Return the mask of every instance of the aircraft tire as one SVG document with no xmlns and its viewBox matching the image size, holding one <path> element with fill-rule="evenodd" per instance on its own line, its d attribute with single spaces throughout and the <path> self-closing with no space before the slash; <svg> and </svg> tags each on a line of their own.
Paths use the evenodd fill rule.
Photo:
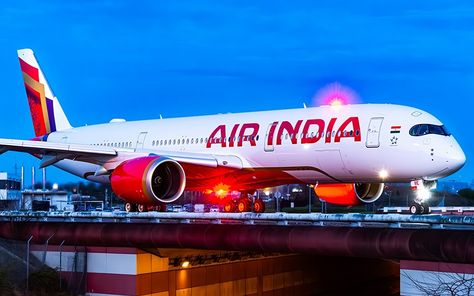
<svg viewBox="0 0 474 296">
<path fill-rule="evenodd" d="M 238 212 L 242 213 L 243 212 L 249 212 L 250 210 L 250 202 L 248 198 L 246 197 L 242 197 L 244 198 L 240 198 L 238 202 L 237 207 Z"/>
<path fill-rule="evenodd" d="M 137 211 L 141 213 L 143 212 L 147 212 L 148 210 L 147 206 L 143 205 L 144 204 L 141 204 L 137 205 Z"/>
<path fill-rule="evenodd" d="M 228 200 L 224 205 L 224 212 L 228 213 L 232 213 L 235 212 L 235 205 L 233 201 L 232 200 Z"/>
<path fill-rule="evenodd" d="M 265 210 L 265 205 L 262 199 L 258 198 L 257 198 L 254 203 L 254 212 L 257 213 L 263 213 Z"/>
<path fill-rule="evenodd" d="M 134 212 L 136 211 L 136 205 L 128 202 L 126 202 L 124 206 L 124 208 L 127 213 Z"/>
<path fill-rule="evenodd" d="M 421 205 L 420 205 L 416 203 L 415 203 L 410 206 L 409 210 L 412 215 L 420 214 L 421 212 Z"/>
</svg>

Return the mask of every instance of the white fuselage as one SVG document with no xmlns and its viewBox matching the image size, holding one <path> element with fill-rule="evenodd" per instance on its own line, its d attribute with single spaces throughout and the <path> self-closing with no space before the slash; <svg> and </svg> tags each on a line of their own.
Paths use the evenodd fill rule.
<svg viewBox="0 0 474 296">
<path fill-rule="evenodd" d="M 421 136 L 411 136 L 408 131 L 416 124 L 443 125 L 440 121 L 426 112 L 410 107 L 394 105 L 363 104 L 336 107 L 326 106 L 312 108 L 205 116 L 112 123 L 88 126 L 51 133 L 46 141 L 112 147 L 146 153 L 191 153 L 236 156 L 241 159 L 243 168 L 280 169 L 303 183 L 370 182 L 405 182 L 417 179 L 434 180 L 451 174 L 463 166 L 465 159 L 464 153 L 452 135 L 429 134 Z M 108 181 L 103 177 L 95 177 L 90 174 L 97 170 L 97 165 L 69 160 L 64 160 L 55 165 L 76 175 L 96 181 Z"/>
</svg>

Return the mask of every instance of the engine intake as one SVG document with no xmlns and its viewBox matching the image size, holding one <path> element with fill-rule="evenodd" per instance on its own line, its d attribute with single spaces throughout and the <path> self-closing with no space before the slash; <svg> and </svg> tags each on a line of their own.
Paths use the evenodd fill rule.
<svg viewBox="0 0 474 296">
<path fill-rule="evenodd" d="M 329 203 L 338 205 L 351 206 L 363 203 L 371 203 L 376 201 L 382 195 L 384 188 L 384 183 L 357 183 L 353 184 L 323 184 L 319 185 L 315 188 L 315 192 L 318 196 L 320 198 Z"/>
<path fill-rule="evenodd" d="M 154 156 L 148 156 L 125 161 L 115 168 L 111 176 L 111 183 L 112 189 L 117 196 L 128 202 L 142 204 L 171 203 L 178 199 L 184 191 L 186 182 L 185 173 L 181 165 L 175 161 L 164 157 Z"/>
</svg>

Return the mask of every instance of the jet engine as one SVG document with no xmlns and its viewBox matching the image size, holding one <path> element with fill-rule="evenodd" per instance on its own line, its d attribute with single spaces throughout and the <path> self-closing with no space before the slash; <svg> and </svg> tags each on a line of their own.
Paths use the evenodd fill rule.
<svg viewBox="0 0 474 296">
<path fill-rule="evenodd" d="M 186 182 L 185 173 L 181 165 L 175 161 L 164 157 L 154 156 L 142 157 L 125 161 L 115 168 L 110 179 L 112 189 L 117 196 L 128 202 L 138 204 L 147 204 L 149 205 L 161 203 L 170 203 L 176 200 L 180 197 L 184 190 Z"/>
<path fill-rule="evenodd" d="M 315 192 L 319 198 L 329 203 L 338 205 L 351 206 L 363 203 L 371 203 L 376 201 L 382 195 L 384 188 L 384 183 L 357 183 L 353 184 L 321 184 L 315 187 Z"/>
</svg>

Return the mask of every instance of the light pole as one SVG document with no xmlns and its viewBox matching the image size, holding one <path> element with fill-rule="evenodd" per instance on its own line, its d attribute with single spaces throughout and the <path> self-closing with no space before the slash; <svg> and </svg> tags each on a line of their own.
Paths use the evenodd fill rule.
<svg viewBox="0 0 474 296">
<path fill-rule="evenodd" d="M 49 240 L 55 235 L 54 233 L 46 240 L 44 253 L 43 258 L 43 264 L 45 264 L 45 263 L 47 252 Z"/>
<path fill-rule="evenodd" d="M 59 266 L 59 285 L 61 291 L 62 289 L 62 280 L 61 276 L 62 268 L 62 249 L 63 245 L 65 242 L 65 240 L 63 240 L 60 245 L 59 247 L 60 251 Z"/>
<path fill-rule="evenodd" d="M 30 246 L 30 242 L 33 238 L 33 235 L 31 235 L 29 239 L 27 241 L 26 259 L 26 292 L 28 295 L 29 285 L 29 262 Z"/>
</svg>

